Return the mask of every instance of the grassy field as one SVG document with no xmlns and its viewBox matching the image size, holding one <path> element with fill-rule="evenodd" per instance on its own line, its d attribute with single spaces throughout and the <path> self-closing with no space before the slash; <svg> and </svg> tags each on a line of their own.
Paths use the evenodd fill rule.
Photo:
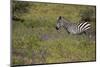
<svg viewBox="0 0 100 67">
<path fill-rule="evenodd" d="M 24 19 L 24 21 L 17 21 L 13 20 L 12 23 L 12 63 L 13 65 L 28 64 L 34 64 L 51 63 L 56 63 L 67 62 L 84 61 L 91 61 L 96 60 L 95 55 L 96 46 L 95 41 L 94 41 L 90 39 L 85 35 L 73 35 L 69 34 L 63 29 L 60 30 L 60 32 L 57 32 L 55 28 L 56 24 L 57 17 L 60 16 L 64 16 L 64 17 L 72 22 L 78 23 L 81 17 L 80 16 L 80 12 L 88 9 L 92 9 L 93 7 L 94 6 L 89 6 L 73 5 L 55 4 L 37 3 L 33 3 L 30 8 L 29 12 L 21 15 L 20 18 Z M 95 25 L 92 26 L 95 28 Z M 94 24 L 96 23 L 94 22 L 93 22 Z"/>
</svg>

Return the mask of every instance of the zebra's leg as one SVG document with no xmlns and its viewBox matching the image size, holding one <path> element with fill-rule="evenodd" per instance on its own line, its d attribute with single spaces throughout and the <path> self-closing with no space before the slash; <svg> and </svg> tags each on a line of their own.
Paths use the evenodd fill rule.
<svg viewBox="0 0 100 67">
<path fill-rule="evenodd" d="M 91 34 L 87 31 L 84 31 L 83 34 L 84 37 L 88 40 L 92 39 L 91 38 Z"/>
<path fill-rule="evenodd" d="M 87 35 L 87 32 L 85 31 L 82 33 L 85 35 Z"/>
<path fill-rule="evenodd" d="M 71 34 L 69 33 L 71 32 L 67 31 L 68 34 Z"/>
</svg>

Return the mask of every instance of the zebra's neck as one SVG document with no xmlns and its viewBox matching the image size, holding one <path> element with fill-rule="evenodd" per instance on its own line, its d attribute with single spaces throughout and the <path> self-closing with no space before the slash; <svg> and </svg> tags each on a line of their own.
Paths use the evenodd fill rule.
<svg viewBox="0 0 100 67">
<path fill-rule="evenodd" d="M 64 18 L 62 19 L 63 27 L 66 29 L 71 23 L 71 22 L 66 20 Z"/>
</svg>

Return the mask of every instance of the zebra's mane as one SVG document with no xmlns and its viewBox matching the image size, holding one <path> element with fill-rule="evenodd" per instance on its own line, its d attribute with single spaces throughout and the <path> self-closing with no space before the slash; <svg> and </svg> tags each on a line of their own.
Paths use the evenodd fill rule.
<svg viewBox="0 0 100 67">
<path fill-rule="evenodd" d="M 69 20 L 63 17 L 62 16 L 62 20 L 64 24 L 78 24 L 74 22 L 72 22 Z"/>
</svg>

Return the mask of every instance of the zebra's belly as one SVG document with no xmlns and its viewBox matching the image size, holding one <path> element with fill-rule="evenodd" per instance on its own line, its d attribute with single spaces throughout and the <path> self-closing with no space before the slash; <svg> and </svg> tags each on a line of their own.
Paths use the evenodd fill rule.
<svg viewBox="0 0 100 67">
<path fill-rule="evenodd" d="M 77 34 L 79 33 L 73 30 L 69 32 L 72 34 Z"/>
</svg>

